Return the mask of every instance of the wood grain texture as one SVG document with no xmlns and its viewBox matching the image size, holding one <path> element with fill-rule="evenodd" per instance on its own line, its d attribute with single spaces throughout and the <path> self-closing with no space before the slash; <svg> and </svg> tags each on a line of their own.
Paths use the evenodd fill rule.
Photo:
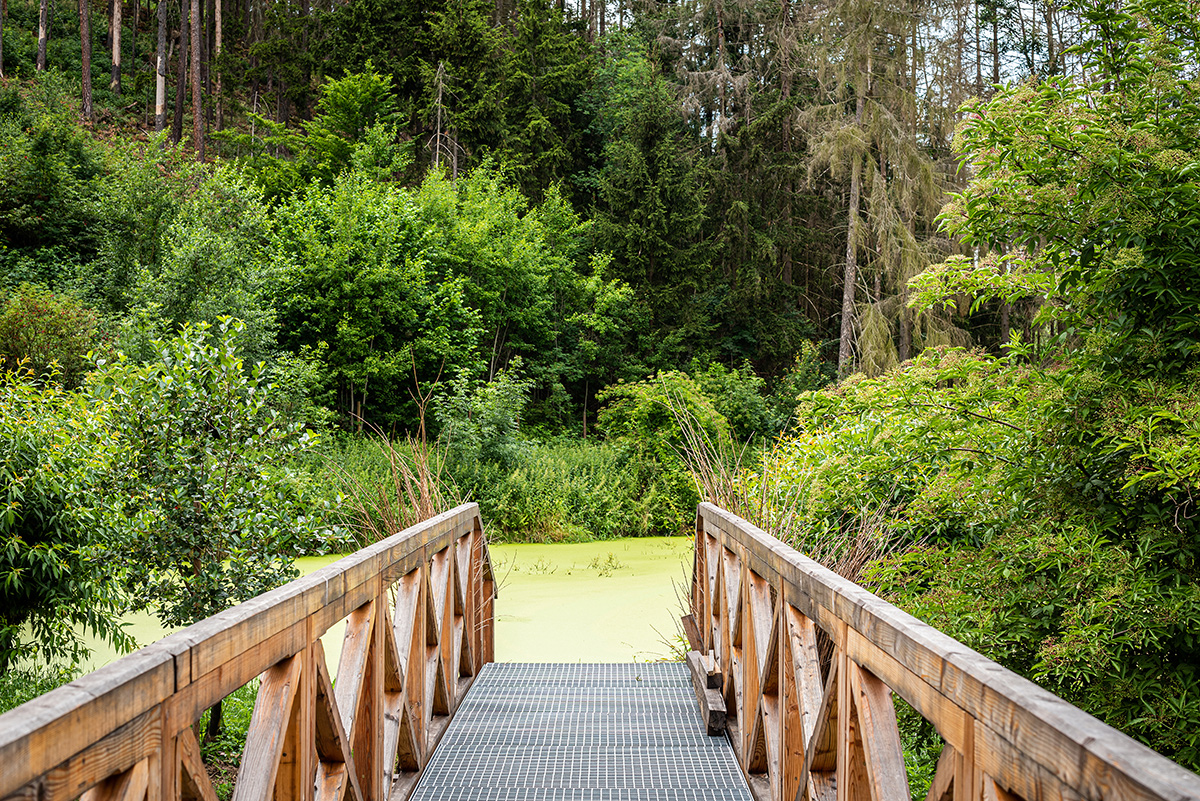
<svg viewBox="0 0 1200 801">
<path fill-rule="evenodd" d="M 871 784 L 871 796 L 879 801 L 904 801 L 910 798 L 905 762 L 890 689 L 868 671 L 848 659 L 847 664 L 859 722 L 868 778 Z"/>
<path fill-rule="evenodd" d="M 80 801 L 144 801 L 149 783 L 149 758 L 143 758 L 129 769 L 107 779 L 87 791 L 80 797 Z"/>
<path fill-rule="evenodd" d="M 790 662 L 781 662 L 784 687 L 780 712 L 785 764 L 801 741 L 805 763 L 797 778 L 772 783 L 772 796 L 823 798 L 834 785 L 828 771 L 839 771 L 837 797 L 846 801 L 859 791 L 852 786 L 860 766 L 871 797 L 902 792 L 892 723 L 882 724 L 883 734 L 866 720 L 889 715 L 890 689 L 932 722 L 955 754 L 956 766 L 950 779 L 944 766 L 939 776 L 955 799 L 1081 799 L 1092 801 L 1116 797 L 1144 801 L 1182 801 L 1200 798 L 1200 778 L 827 569 L 745 521 L 706 502 L 698 507 L 691 608 L 698 636 L 711 643 L 724 678 L 731 726 L 741 730 L 742 741 L 736 744 L 745 770 L 758 770 L 770 738 L 759 747 L 757 731 L 766 731 L 762 721 L 750 721 L 745 704 L 764 705 L 743 691 L 757 681 L 764 699 L 768 674 L 747 675 L 744 659 L 766 662 L 764 583 L 787 599 L 782 615 Z M 856 669 L 858 698 L 844 697 L 826 676 L 825 691 L 816 703 L 821 677 L 816 642 L 827 636 Z M 836 681 L 849 691 L 850 670 Z M 794 778 L 797 769 L 784 764 L 778 769 Z M 800 737 L 790 730 L 799 720 Z"/>
<path fill-rule="evenodd" d="M 192 727 L 203 711 L 262 673 L 262 680 L 234 798 L 266 801 L 379 801 L 391 795 L 393 781 L 410 784 L 432 741 L 443 731 L 463 692 L 493 652 L 494 577 L 477 505 L 465 504 L 365 548 L 311 574 L 198 623 L 0 717 L 0 797 L 32 801 L 70 801 L 81 797 L 145 801 L 214 801 L 215 794 L 201 763 Z M 320 638 L 336 621 L 351 617 L 335 686 L 325 667 Z M 371 760 L 369 789 L 359 786 L 355 753 Z M 396 615 L 387 619 L 391 583 L 397 583 Z M 429 593 L 431 565 L 439 592 Z M 429 711 L 436 705 L 443 714 L 432 724 Z M 359 733 L 359 718 L 372 721 Z M 403 770 L 393 777 L 395 759 Z M 446 657 L 431 660 L 440 648 Z"/>
<path fill-rule="evenodd" d="M 184 729 L 176 739 L 179 770 L 181 798 L 196 801 L 217 801 L 218 798 L 201 756 L 201 748 L 191 727 Z"/>
<path fill-rule="evenodd" d="M 718 736 L 726 730 L 726 707 L 719 690 L 708 686 L 708 674 L 698 651 L 691 651 L 685 656 L 699 707 L 700 717 L 709 736 Z"/>
<path fill-rule="evenodd" d="M 295 655 L 266 671 L 263 675 L 248 731 L 244 750 L 233 795 L 233 801 L 271 801 L 274 795 L 276 777 L 287 742 L 296 697 L 300 689 L 300 677 L 303 661 L 300 655 Z"/>
</svg>

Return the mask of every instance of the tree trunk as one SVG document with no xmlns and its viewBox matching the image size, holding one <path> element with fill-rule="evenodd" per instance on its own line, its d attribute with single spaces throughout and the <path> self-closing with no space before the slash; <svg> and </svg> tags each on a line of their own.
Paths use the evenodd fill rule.
<svg viewBox="0 0 1200 801">
<path fill-rule="evenodd" d="M 133 0 L 132 10 L 133 16 L 131 23 L 132 38 L 130 44 L 130 56 L 131 70 L 136 72 L 137 66 L 137 52 L 136 48 L 137 42 L 137 34 L 139 27 L 140 18 L 141 0 Z"/>
<path fill-rule="evenodd" d="M 200 63 L 202 55 L 200 49 L 202 45 L 200 26 L 200 0 L 191 0 L 191 72 L 193 124 L 193 146 L 197 159 L 204 160 L 204 121 Z"/>
<path fill-rule="evenodd" d="M 215 111 L 216 119 L 215 124 L 218 131 L 223 130 L 222 78 L 220 62 L 223 41 L 222 22 L 223 0 L 216 0 L 215 7 L 215 42 L 214 61 L 216 72 L 214 97 L 216 107 Z"/>
<path fill-rule="evenodd" d="M 47 63 L 47 45 L 50 29 L 49 0 L 40 0 L 39 9 L 39 19 L 36 64 L 35 68 L 39 72 L 45 71 Z"/>
<path fill-rule="evenodd" d="M 999 34 L 999 6 L 997 2 L 994 11 L 992 23 L 992 53 L 993 57 L 992 72 L 992 84 L 997 86 L 1000 82 L 1000 57 Z M 990 98 L 996 90 L 990 88 L 987 94 Z"/>
<path fill-rule="evenodd" d="M 724 8 L 722 0 L 717 0 L 716 5 L 717 40 L 717 64 L 719 87 L 719 109 L 720 119 L 718 123 L 718 128 L 725 123 L 727 114 L 726 95 L 726 84 L 724 72 L 726 62 L 725 55 Z"/>
<path fill-rule="evenodd" d="M 1044 2 L 1044 12 L 1046 28 L 1047 75 L 1054 75 L 1058 74 L 1058 69 L 1057 65 L 1058 57 L 1058 53 L 1055 48 L 1054 27 L 1053 23 L 1054 13 L 1054 4 L 1050 2 Z"/>
<path fill-rule="evenodd" d="M 110 35 L 112 51 L 112 65 L 110 85 L 110 90 L 119 97 L 121 93 L 121 36 L 123 21 L 123 5 L 122 0 L 113 0 L 113 7 L 112 24 L 110 30 Z"/>
<path fill-rule="evenodd" d="M 210 714 L 204 737 L 204 742 L 213 742 L 221 736 L 223 725 L 223 708 L 222 701 L 218 700 L 210 709 Z"/>
<path fill-rule="evenodd" d="M 785 198 L 781 230 L 782 236 L 779 243 L 781 259 L 781 280 L 786 287 L 793 286 L 793 266 L 791 244 L 794 187 L 790 172 L 791 168 L 791 115 L 785 112 L 781 125 L 781 145 L 789 175 L 784 185 Z M 790 28 L 791 13 L 788 0 L 781 0 L 780 64 L 781 94 L 785 104 L 790 99 L 792 80 L 791 66 L 788 57 L 792 42 Z M 795 299 L 789 294 L 789 302 Z"/>
<path fill-rule="evenodd" d="M 851 368 L 853 337 L 853 326 L 857 277 L 857 248 L 858 218 L 862 178 L 863 156 L 856 154 L 854 163 L 852 167 L 848 219 L 846 258 L 843 285 L 842 312 L 839 341 L 838 371 L 840 376 L 846 376 Z M 866 89 L 864 77 L 864 85 L 859 89 L 856 105 L 855 124 L 861 127 L 864 110 Z"/>
<path fill-rule="evenodd" d="M 175 98 L 174 117 L 172 125 L 171 140 L 175 144 L 181 141 L 182 135 L 185 98 L 187 85 L 188 35 L 189 28 L 188 19 L 188 0 L 180 0 L 180 19 L 177 79 Z"/>
<path fill-rule="evenodd" d="M 168 4 L 166 0 L 158 0 L 157 15 L 157 44 L 155 90 L 155 132 L 162 132 L 166 126 L 166 107 L 167 51 Z"/>
<path fill-rule="evenodd" d="M 90 36 L 90 5 L 89 0 L 79 0 L 81 48 L 81 67 L 82 113 L 84 118 L 90 122 L 93 118 L 93 105 L 91 68 L 92 52 Z"/>
</svg>

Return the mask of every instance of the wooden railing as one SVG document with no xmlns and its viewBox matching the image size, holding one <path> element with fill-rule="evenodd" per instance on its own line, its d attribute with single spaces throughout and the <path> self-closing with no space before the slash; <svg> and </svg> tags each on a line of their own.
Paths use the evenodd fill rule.
<svg viewBox="0 0 1200 801">
<path fill-rule="evenodd" d="M 1052 799 L 1199 799 L 1200 778 L 1067 703 L 821 566 L 747 522 L 710 504 L 701 504 L 698 513 L 691 613 L 684 621 L 692 646 L 717 660 L 731 741 L 757 798 L 775 801 L 906 801 L 911 797 L 893 704 L 893 692 L 933 724 L 945 742 L 928 801 L 1048 801 Z"/>
<path fill-rule="evenodd" d="M 476 673 L 493 658 L 493 576 L 477 506 L 469 503 L 406 530 L 309 575 L 203 621 L 0 716 L 0 799 L 30 801 L 139 801 L 217 801 L 192 727 L 206 709 L 258 676 L 260 684 L 232 801 L 403 801 Z M 321 638 L 337 621 L 347 621 L 335 682 L 328 671 Z"/>
</svg>

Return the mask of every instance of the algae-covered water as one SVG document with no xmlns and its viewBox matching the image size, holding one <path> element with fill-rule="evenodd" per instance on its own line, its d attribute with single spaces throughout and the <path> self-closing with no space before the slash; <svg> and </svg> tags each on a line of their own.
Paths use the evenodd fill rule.
<svg viewBox="0 0 1200 801">
<path fill-rule="evenodd" d="M 496 661 L 611 662 L 648 661 L 669 657 L 682 607 L 675 586 L 685 590 L 690 582 L 692 539 L 655 537 L 571 544 L 536 545 L 532 544 L 491 546 L 492 559 L 499 586 L 496 608 Z"/>
<path fill-rule="evenodd" d="M 692 539 L 683 537 L 648 537 L 573 544 L 503 544 L 490 546 L 498 587 L 496 606 L 496 661 L 611 662 L 650 661 L 669 657 L 682 611 L 676 587 L 686 588 L 690 580 Z M 170 633 L 148 612 L 126 616 L 127 629 L 140 645 L 146 645 Z M 342 627 L 339 623 L 323 637 L 328 663 L 335 670 L 341 644 Z M 92 640 L 93 655 L 84 670 L 96 669 L 119 656 L 107 644 Z M 341 558 L 337 555 L 297 559 L 301 574 L 308 574 Z"/>
</svg>

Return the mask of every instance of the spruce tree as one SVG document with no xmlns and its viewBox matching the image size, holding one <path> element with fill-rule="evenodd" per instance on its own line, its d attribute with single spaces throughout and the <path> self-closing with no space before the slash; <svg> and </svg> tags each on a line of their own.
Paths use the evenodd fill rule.
<svg viewBox="0 0 1200 801">
<path fill-rule="evenodd" d="M 561 12 L 547 0 L 518 0 L 515 30 L 510 41 L 505 83 L 506 126 L 505 147 L 524 193 L 536 202 L 540 202 L 550 185 L 564 181 L 575 169 L 575 154 L 580 145 L 580 135 L 587 122 L 577 110 L 578 99 L 586 89 L 590 71 L 590 61 L 583 43 L 568 30 Z"/>
</svg>

